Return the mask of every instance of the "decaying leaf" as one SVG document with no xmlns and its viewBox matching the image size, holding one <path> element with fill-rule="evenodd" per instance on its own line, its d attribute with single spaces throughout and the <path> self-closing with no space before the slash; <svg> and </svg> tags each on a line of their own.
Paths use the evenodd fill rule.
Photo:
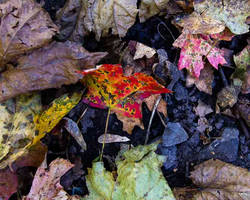
<svg viewBox="0 0 250 200">
<path fill-rule="evenodd" d="M 73 163 L 72 165 L 69 161 L 59 158 L 57 158 L 57 159 L 51 162 L 48 169 L 47 170 L 47 165 L 46 160 L 43 162 L 41 166 L 37 169 L 32 185 L 31 189 L 28 195 L 22 199 L 25 200 L 44 199 L 48 200 L 59 199 L 59 197 L 57 197 L 62 195 L 63 188 L 60 184 L 60 179 L 67 171 L 73 167 Z M 69 198 L 65 200 L 69 200 L 71 198 Z"/>
<path fill-rule="evenodd" d="M 3 68 L 4 64 L 9 61 L 14 59 L 19 55 L 31 50 L 41 47 L 49 43 L 53 36 L 57 31 L 57 27 L 53 23 L 49 16 L 49 14 L 43 10 L 41 6 L 33 0 L 10 0 L 6 1 L 0 1 L 0 20 L 1 24 L 0 29 L 0 69 Z"/>
<path fill-rule="evenodd" d="M 236 79 L 242 83 L 242 93 L 246 94 L 249 93 L 250 93 L 250 75 L 249 77 L 250 71 L 250 45 L 249 45 L 243 49 L 238 55 L 234 56 L 234 61 L 237 67 L 232 75 L 232 79 Z"/>
<path fill-rule="evenodd" d="M 10 172 L 12 171 L 8 168 L 4 169 L 0 169 L 0 199 L 4 200 L 8 200 L 12 194 L 16 192 L 18 187 L 18 178 L 16 174 L 12 172 Z"/>
<path fill-rule="evenodd" d="M 178 66 L 180 70 L 184 68 L 185 68 L 193 75 L 198 78 L 199 78 L 200 74 L 200 72 L 204 67 L 204 63 L 202 59 L 202 56 L 206 56 L 208 60 L 213 67 L 217 69 L 219 64 L 225 64 L 226 60 L 224 59 L 222 50 L 219 49 L 215 47 L 214 48 L 212 43 L 208 36 L 202 35 L 195 35 L 182 33 L 175 41 L 173 44 L 173 46 L 181 48 L 180 58 L 179 59 Z"/>
<path fill-rule="evenodd" d="M 41 113 L 41 114 L 35 116 L 34 118 L 36 135 L 35 139 L 34 139 L 32 144 L 34 144 L 42 138 L 45 134 L 50 132 L 59 122 L 65 115 L 67 115 L 70 110 L 77 105 L 77 104 L 80 100 L 82 95 L 81 93 L 75 93 L 70 97 L 66 94 L 54 100 L 49 108 Z"/>
<path fill-rule="evenodd" d="M 204 68 L 202 69 L 200 74 L 199 79 L 197 79 L 191 75 L 187 75 L 186 81 L 186 85 L 187 87 L 191 87 L 194 83 L 198 90 L 206 93 L 212 95 L 212 83 L 214 79 L 213 69 L 212 69 L 210 64 L 208 63 L 206 63 Z"/>
<path fill-rule="evenodd" d="M 80 72 L 85 75 L 82 81 L 88 88 L 88 94 L 83 98 L 84 102 L 94 107 L 103 108 L 109 107 L 111 111 L 124 116 L 129 117 L 141 119 L 142 117 L 141 108 L 141 104 L 143 100 L 153 94 L 167 93 L 171 92 L 155 81 L 152 77 L 142 73 L 136 73 L 131 76 L 124 76 L 122 67 L 119 65 L 112 65 L 107 64 L 99 66 L 96 70 L 94 70 L 87 72 Z"/>
<path fill-rule="evenodd" d="M 150 58 L 156 54 L 156 50 L 141 43 L 137 42 L 136 45 L 136 51 L 134 57 L 135 60 L 144 57 L 142 56 L 147 56 L 145 57 Z"/>
<path fill-rule="evenodd" d="M 200 100 L 199 101 L 197 107 L 194 108 L 196 109 L 194 109 L 196 113 L 196 115 L 198 115 L 200 117 L 204 117 L 208 114 L 213 112 L 212 108 L 208 105 L 204 103 Z"/>
<path fill-rule="evenodd" d="M 158 143 L 153 144 L 144 146 L 139 146 L 125 152 L 121 155 L 122 159 L 116 158 L 117 170 L 118 178 L 115 180 L 111 172 L 106 171 L 102 162 L 95 162 L 90 170 L 88 168 L 88 174 L 86 178 L 89 194 L 89 195 L 83 199 L 90 200 L 102 199 L 111 200 L 116 200 L 139 199 L 150 200 L 154 199 L 171 200 L 175 199 L 170 188 L 167 183 L 161 171 L 161 167 L 164 161 L 164 157 L 157 155 L 154 151 L 156 150 Z"/>
<path fill-rule="evenodd" d="M 178 188 L 173 191 L 177 200 L 215 200 L 219 199 L 224 200 L 248 200 L 250 197 L 250 172 L 246 169 L 235 166 L 231 164 L 226 163 L 219 160 L 215 160 L 211 159 L 211 160 L 206 161 L 195 167 L 195 171 L 191 172 L 191 178 L 194 184 L 200 188 L 194 189 L 196 188 Z"/>
<path fill-rule="evenodd" d="M 161 94 L 154 94 L 156 95 L 152 95 L 144 99 L 143 102 L 145 102 L 149 110 L 152 111 L 155 104 L 160 95 Z M 162 99 L 161 99 L 157 107 L 157 111 L 163 113 L 164 116 L 167 117 L 167 105 L 166 101 L 165 101 Z"/>
<path fill-rule="evenodd" d="M 35 137 L 35 125 L 33 119 L 33 117 L 41 111 L 40 95 L 36 94 L 28 94 L 19 96 L 15 99 L 11 99 L 5 102 L 0 104 L 0 165 L 0 169 L 5 168 L 9 164 L 10 164 L 14 161 L 19 157 L 23 155 L 27 152 L 26 147 L 31 144 Z"/>
<path fill-rule="evenodd" d="M 248 25 L 245 23 L 247 18 L 250 14 L 249 9 L 250 11 L 250 4 L 248 0 L 242 0 L 238 1 L 230 0 L 220 0 L 216 1 L 212 0 L 208 0 L 204 1 L 194 1 L 194 10 L 206 18 L 213 20 L 213 22 L 217 22 L 217 26 L 221 25 L 222 24 L 230 29 L 232 33 L 237 34 L 241 34 L 246 33 L 250 30 L 249 29 Z"/>
<path fill-rule="evenodd" d="M 125 142 L 130 141 L 130 139 L 124 136 L 117 135 L 111 134 L 106 134 L 106 137 L 105 134 L 104 134 L 102 135 L 98 138 L 98 142 L 102 144 L 103 142 L 106 143 L 110 143 L 121 142 Z M 105 142 L 104 140 L 105 137 Z"/>
<path fill-rule="evenodd" d="M 79 44 L 68 41 L 64 43 L 59 43 L 55 42 L 46 47 L 33 51 L 30 55 L 24 56 L 18 59 L 18 67 L 4 72 L 1 74 L 0 85 L 0 101 L 5 100 L 23 93 L 51 88 L 56 88 L 61 87 L 64 83 L 66 85 L 75 83 L 82 77 L 74 71 L 81 69 L 84 69 L 95 66 L 98 61 L 106 55 L 106 53 L 98 52 L 94 53 L 90 53 L 87 51 Z"/>
<path fill-rule="evenodd" d="M 155 15 L 160 13 L 160 12 L 165 10 L 167 9 L 169 0 L 141 0 L 141 2 L 139 8 L 139 16 L 140 22 L 144 22 L 151 17 Z"/>
</svg>

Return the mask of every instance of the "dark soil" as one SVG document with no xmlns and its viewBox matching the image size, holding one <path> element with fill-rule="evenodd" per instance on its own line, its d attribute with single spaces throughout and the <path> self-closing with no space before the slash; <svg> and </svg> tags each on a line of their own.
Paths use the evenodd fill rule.
<svg viewBox="0 0 250 200">
<path fill-rule="evenodd" d="M 211 158 L 217 158 L 223 161 L 231 163 L 235 165 L 250 169 L 250 161 L 249 140 L 239 120 L 222 114 L 215 114 L 216 95 L 229 82 L 229 78 L 233 71 L 231 68 L 223 67 L 223 72 L 215 71 L 215 76 L 213 84 L 213 95 L 209 95 L 201 92 L 194 86 L 190 88 L 186 88 L 185 83 L 185 71 L 179 72 L 179 80 L 172 85 L 173 94 L 162 95 L 167 102 L 168 117 L 165 119 L 165 123 L 172 122 L 179 122 L 184 129 L 188 136 L 187 140 L 179 144 L 166 147 L 163 139 L 163 144 L 158 147 L 158 153 L 167 156 L 167 161 L 162 168 L 164 174 L 168 182 L 171 187 L 181 187 L 190 185 L 191 181 L 188 177 L 194 166 L 202 162 Z M 69 194 L 76 194 L 83 195 L 87 193 L 87 189 L 84 176 L 86 175 L 88 167 L 91 167 L 92 161 L 99 156 L 102 145 L 97 142 L 97 138 L 104 133 L 107 111 L 99 109 L 92 108 L 83 103 L 79 103 L 67 116 L 76 122 L 87 107 L 87 112 L 80 121 L 79 126 L 87 145 L 87 151 L 83 152 L 74 139 L 64 130 L 56 135 L 49 134 L 42 141 L 48 145 L 48 163 L 58 157 L 67 158 L 73 163 L 77 163 L 78 170 L 73 169 L 61 178 L 61 183 Z M 174 39 L 171 35 L 172 33 L 176 40 L 180 32 L 169 22 L 159 17 L 154 17 L 143 23 L 137 23 L 128 31 L 127 36 L 122 39 L 126 42 L 133 40 L 138 41 L 156 49 L 164 49 L 168 53 L 169 59 L 172 63 L 176 64 L 178 52 L 172 45 Z M 136 146 L 140 144 L 144 144 L 147 128 L 151 114 L 146 105 L 143 105 L 143 122 L 146 130 L 135 127 L 132 134 L 129 136 L 126 132 L 122 131 L 122 124 L 113 113 L 111 116 L 109 122 L 108 132 L 128 137 L 132 140 L 126 144 Z M 206 116 L 210 125 L 212 128 L 209 134 L 200 133 L 197 129 L 198 123 L 198 117 L 193 110 L 198 104 L 199 99 L 212 107 L 213 112 Z M 107 169 L 113 170 L 113 161 L 120 149 L 121 143 L 105 144 L 104 157 L 104 161 Z M 224 47 L 229 49 L 236 53 L 241 51 L 247 44 L 246 40 L 249 35 L 235 36 L 231 42 L 221 42 L 219 47 Z M 162 123 L 158 115 L 155 115 L 150 131 L 149 143 L 162 137 L 165 128 Z M 80 84 L 75 86 L 65 87 L 58 91 L 54 89 L 43 91 L 43 101 L 44 105 L 48 105 L 61 91 L 69 91 L 77 89 L 84 89 Z M 45 0 L 44 8 L 48 11 L 53 19 L 55 19 L 55 12 L 64 5 L 65 0 Z M 82 46 L 91 51 L 98 51 L 102 50 L 101 45 L 95 40 L 93 35 L 86 37 Z M 234 137 L 228 139 L 224 141 L 220 140 L 226 131 L 235 131 Z M 156 76 L 163 78 L 166 83 L 172 82 L 168 77 L 161 74 L 161 69 Z M 31 186 L 31 181 L 24 187 L 19 189 L 24 194 L 30 191 L 26 188 Z M 210 146 L 216 141 L 219 147 L 215 147 L 213 152 L 210 151 L 213 146 Z M 161 21 L 167 25 L 168 29 L 161 25 Z M 242 95 L 238 98 L 250 98 L 246 95 Z M 224 73 L 227 83 L 221 78 Z M 227 148 L 232 145 L 236 148 Z"/>
</svg>

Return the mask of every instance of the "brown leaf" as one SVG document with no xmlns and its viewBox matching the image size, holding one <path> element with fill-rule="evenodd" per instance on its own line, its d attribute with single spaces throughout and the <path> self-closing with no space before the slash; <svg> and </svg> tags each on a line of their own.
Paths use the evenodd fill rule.
<svg viewBox="0 0 250 200">
<path fill-rule="evenodd" d="M 125 131 L 130 134 L 132 133 L 134 126 L 138 126 L 142 129 L 144 129 L 143 123 L 142 123 L 141 119 L 137 118 L 128 117 L 124 116 L 121 114 L 116 113 L 117 118 L 121 121 L 123 122 L 123 131 Z"/>
<path fill-rule="evenodd" d="M 250 199 L 250 172 L 246 169 L 235 166 L 231 164 L 226 163 L 219 160 L 215 160 L 211 159 L 211 160 L 206 161 L 195 167 L 195 170 L 191 174 L 191 178 L 193 182 L 197 186 L 203 189 L 185 188 L 175 189 L 174 193 L 177 200 L 219 200 L 217 199 L 224 200 L 246 200 Z M 185 196 L 185 193 L 190 196 L 189 197 Z M 180 198 L 184 196 L 186 198 Z"/>
<path fill-rule="evenodd" d="M 64 84 L 66 85 L 75 83 L 82 77 L 74 71 L 85 68 L 94 67 L 97 62 L 107 54 L 102 52 L 91 53 L 85 50 L 82 46 L 78 44 L 73 42 L 68 41 L 64 43 L 59 43 L 55 42 L 43 48 L 37 50 L 26 56 L 24 56 L 18 59 L 18 67 L 4 72 L 1 74 L 0 85 L 0 102 L 23 93 L 51 88 L 56 88 L 60 87 Z"/>
<path fill-rule="evenodd" d="M 69 161 L 59 158 L 50 163 L 49 168 L 47 170 L 46 161 L 42 163 L 42 165 L 37 169 L 32 185 L 31 189 L 27 197 L 23 198 L 23 199 L 27 200 L 42 199 L 51 200 L 61 194 L 61 191 L 64 191 L 61 185 L 60 184 L 60 179 L 67 171 L 73 167 L 73 163 L 72 165 Z"/>
<path fill-rule="evenodd" d="M 57 31 L 56 25 L 54 25 L 47 12 L 44 11 L 40 5 L 33 0 L 8 0 L 0 3 L 0 20 L 1 24 L 0 29 L 0 70 L 5 63 L 15 58 L 19 55 L 31 50 L 41 47 L 45 45 L 50 41 L 52 37 Z"/>
<path fill-rule="evenodd" d="M 10 168 L 0 169 L 0 199 L 7 200 L 8 200 L 11 195 L 17 191 L 18 183 L 18 178 L 16 174 L 10 171 L 12 170 L 8 169 Z"/>
<path fill-rule="evenodd" d="M 211 64 L 207 63 L 206 63 L 205 67 L 201 70 L 201 73 L 199 79 L 195 79 L 197 78 L 190 76 L 192 75 L 188 75 L 186 81 L 186 86 L 189 87 L 193 85 L 194 83 L 198 90 L 206 93 L 212 95 L 212 84 L 214 77 L 213 73 L 213 69 L 209 66 Z"/>
<path fill-rule="evenodd" d="M 149 97 L 143 100 L 145 101 L 142 102 L 145 102 L 148 107 L 150 111 L 152 111 L 155 104 L 157 100 L 160 95 L 161 94 L 156 94 L 152 95 Z M 162 99 L 161 99 L 157 107 L 157 111 L 158 111 L 162 113 L 163 113 L 164 116 L 167 117 L 167 103 Z"/>
</svg>

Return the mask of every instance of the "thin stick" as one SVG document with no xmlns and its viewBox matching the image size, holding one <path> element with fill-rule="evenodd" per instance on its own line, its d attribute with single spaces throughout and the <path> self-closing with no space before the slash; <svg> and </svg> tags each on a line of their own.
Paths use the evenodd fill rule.
<svg viewBox="0 0 250 200">
<path fill-rule="evenodd" d="M 110 114 L 111 109 L 109 107 L 108 112 L 108 113 L 106 121 L 105 130 L 104 135 L 104 139 L 102 144 L 102 148 L 100 156 L 100 161 L 102 161 L 104 149 L 106 138 L 107 131 L 108 129 L 108 125 Z"/>
<path fill-rule="evenodd" d="M 158 110 L 157 109 L 157 113 L 164 127 L 166 128 L 167 126 L 162 117 Z"/>
<path fill-rule="evenodd" d="M 157 99 L 153 108 L 150 119 L 149 124 L 147 130 L 147 132 L 145 142 L 144 144 L 146 145 L 147 144 L 150 132 L 150 130 L 152 123 L 153 118 L 158 105 L 162 97 L 161 98 L 161 94 Z"/>
<path fill-rule="evenodd" d="M 88 108 L 87 106 L 79 118 L 76 123 L 78 124 L 85 114 L 87 112 Z"/>
</svg>

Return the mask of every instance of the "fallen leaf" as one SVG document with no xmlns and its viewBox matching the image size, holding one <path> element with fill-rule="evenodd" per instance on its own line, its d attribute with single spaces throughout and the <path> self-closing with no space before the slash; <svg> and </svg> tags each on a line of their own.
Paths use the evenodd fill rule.
<svg viewBox="0 0 250 200">
<path fill-rule="evenodd" d="M 160 95 L 161 94 L 154 94 L 156 95 L 152 95 L 144 99 L 143 102 L 145 102 L 149 110 L 152 111 L 155 104 Z M 166 101 L 165 101 L 162 99 L 161 99 L 157 107 L 157 111 L 163 113 L 164 116 L 167 117 L 167 105 Z"/>
<path fill-rule="evenodd" d="M 227 28 L 225 28 L 223 32 L 218 33 L 214 34 L 211 34 L 210 37 L 212 37 L 214 39 L 218 40 L 231 41 L 232 39 L 235 35 Z"/>
<path fill-rule="evenodd" d="M 231 78 L 236 79 L 242 83 L 242 93 L 246 94 L 249 93 L 250 93 L 250 75 L 249 77 L 250 69 L 250 45 L 249 45 L 243 49 L 238 55 L 234 56 L 234 60 L 236 67 L 235 72 L 233 73 Z"/>
<path fill-rule="evenodd" d="M 241 96 L 238 100 L 237 105 L 236 103 L 236 108 L 240 115 L 245 121 L 248 127 L 250 127 L 250 114 L 249 116 L 250 110 L 250 106 L 249 99 L 242 97 Z"/>
<path fill-rule="evenodd" d="M 0 169 L 4 168 L 10 164 L 14 161 L 19 157 L 25 154 L 27 151 L 26 147 L 30 145 L 36 136 L 35 133 L 35 125 L 33 119 L 34 116 L 41 111 L 40 95 L 36 94 L 28 94 L 19 96 L 15 99 L 11 99 L 5 102 L 0 104 L 0 116 L 1 114 L 0 123 Z"/>
<path fill-rule="evenodd" d="M 86 150 L 87 148 L 86 142 L 85 142 L 81 132 L 76 122 L 75 123 L 72 119 L 65 117 L 64 116 L 65 123 L 64 127 L 74 138 L 82 149 L 82 150 Z"/>
<path fill-rule="evenodd" d="M 32 145 L 36 144 L 41 138 L 45 136 L 45 134 L 50 132 L 59 122 L 65 115 L 67 115 L 70 110 L 77 105 L 81 98 L 82 94 L 80 93 L 75 93 L 70 97 L 66 94 L 54 100 L 49 108 L 38 115 L 35 116 L 34 119 L 36 135 L 32 143 Z"/>
<path fill-rule="evenodd" d="M 195 166 L 195 170 L 191 172 L 191 178 L 193 182 L 198 188 L 178 188 L 174 189 L 174 193 L 177 200 L 214 200 L 218 199 L 225 200 L 248 200 L 250 197 L 250 174 L 248 170 L 240 167 L 235 166 L 231 164 L 223 162 L 219 160 L 214 160 L 212 159 Z"/>
<path fill-rule="evenodd" d="M 200 100 L 199 99 L 197 107 L 194 108 L 196 115 L 198 115 L 200 117 L 204 117 L 208 114 L 213 112 L 212 108 L 210 108 L 212 107 L 204 103 Z"/>
<path fill-rule="evenodd" d="M 146 58 L 150 58 L 154 56 L 156 54 L 156 50 L 141 43 L 137 42 L 136 45 L 136 51 L 134 56 L 134 60 L 141 58 L 144 58 L 142 57 L 146 56 Z"/>
<path fill-rule="evenodd" d="M 214 79 L 213 69 L 212 69 L 210 64 L 208 63 L 206 63 L 204 68 L 202 69 L 200 74 L 199 79 L 197 79 L 194 77 L 190 75 L 187 75 L 186 81 L 186 85 L 187 87 L 191 87 L 194 83 L 198 90 L 206 93 L 212 95 L 212 83 Z"/>
<path fill-rule="evenodd" d="M 101 143 L 112 143 L 121 142 L 125 142 L 130 141 L 130 139 L 124 136 L 117 135 L 111 134 L 106 134 L 106 137 L 105 134 L 104 134 L 102 135 L 98 138 L 98 142 Z M 104 140 L 105 137 L 105 142 Z"/>
<path fill-rule="evenodd" d="M 60 87 L 64 84 L 66 85 L 76 83 L 81 77 L 78 73 L 74 72 L 77 70 L 92 67 L 102 58 L 107 54 L 100 52 L 94 53 L 90 53 L 84 49 L 81 45 L 68 41 L 64 43 L 59 43 L 55 42 L 46 47 L 37 50 L 26 56 L 24 56 L 18 59 L 18 67 L 4 72 L 1 74 L 0 85 L 0 102 L 18 95 L 24 93 L 32 91 L 42 90 L 50 88 L 56 88 Z"/>
<path fill-rule="evenodd" d="M 6 1 L 0 1 L 0 19 L 1 23 L 0 30 L 0 69 L 3 68 L 4 64 L 14 59 L 18 56 L 22 54 L 48 44 L 52 37 L 57 31 L 57 28 L 50 18 L 47 12 L 43 10 L 41 6 L 33 0 L 10 0 Z"/>
<path fill-rule="evenodd" d="M 211 41 L 208 36 L 200 35 L 195 35 L 182 33 L 175 41 L 173 44 L 173 46 L 181 48 L 181 51 L 179 60 L 178 64 L 179 70 L 185 68 L 193 75 L 198 78 L 199 78 L 200 74 L 200 72 L 204 67 L 204 63 L 202 59 L 202 56 L 206 56 L 208 60 L 213 67 L 217 69 L 219 64 L 223 64 L 227 63 L 223 56 L 223 52 L 219 49 L 215 47 L 214 48 L 212 43 L 210 45 Z"/>
<path fill-rule="evenodd" d="M 49 200 L 58 199 L 58 195 L 62 195 L 61 191 L 63 191 L 63 187 L 60 184 L 60 179 L 67 171 L 71 169 L 74 165 L 69 162 L 69 161 L 59 158 L 57 158 L 57 159 L 51 162 L 48 169 L 47 168 L 46 159 L 42 164 L 37 170 L 29 193 L 25 198 L 24 196 L 23 200 L 25 200 L 44 199 Z"/>
<path fill-rule="evenodd" d="M 12 172 L 11 171 L 9 168 L 4 168 L 6 169 L 0 169 L 0 199 L 4 200 L 8 200 L 12 194 L 13 194 L 17 191 L 18 185 L 18 178 L 16 174 Z"/>
<path fill-rule="evenodd" d="M 162 11 L 163 11 L 167 9 L 169 0 L 142 0 L 140 1 L 139 10 L 139 18 L 141 23 L 144 22 L 151 17 L 158 14 Z"/>
<path fill-rule="evenodd" d="M 136 73 L 131 76 L 123 76 L 123 70 L 120 65 L 109 65 L 107 64 L 99 66 L 96 70 L 92 70 L 88 72 L 81 72 L 84 76 L 83 80 L 82 80 L 88 89 L 88 93 L 83 99 L 83 101 L 91 106 L 101 108 L 110 108 L 112 112 L 118 113 L 124 116 L 129 117 L 142 119 L 141 106 L 142 100 L 148 97 L 153 94 L 166 93 L 171 92 L 155 81 L 152 77 L 142 73 Z"/>
<path fill-rule="evenodd" d="M 200 14 L 201 15 L 209 19 L 212 19 L 215 23 L 217 20 L 217 25 L 223 24 L 230 29 L 232 33 L 237 34 L 241 34 L 246 33 L 250 30 L 249 29 L 248 25 L 245 23 L 247 18 L 250 14 L 249 12 L 250 8 L 250 4 L 248 0 L 235 1 L 231 0 L 220 0 L 216 1 L 212 0 L 209 0 L 205 1 L 194 1 L 194 10 Z"/>
<path fill-rule="evenodd" d="M 138 146 L 132 149 L 120 154 L 116 160 L 118 177 L 115 180 L 111 172 L 106 171 L 102 162 L 97 162 L 93 163 L 92 168 L 88 170 L 88 174 L 86 177 L 87 186 L 90 194 L 87 197 L 83 198 L 87 200 L 98 199 L 115 200 L 138 199 L 153 200 L 151 199 L 173 200 L 175 199 L 173 195 L 171 190 L 162 174 L 161 167 L 164 161 L 164 157 L 157 155 L 154 151 L 156 150 L 158 143 L 154 143 L 150 145 Z"/>
</svg>

